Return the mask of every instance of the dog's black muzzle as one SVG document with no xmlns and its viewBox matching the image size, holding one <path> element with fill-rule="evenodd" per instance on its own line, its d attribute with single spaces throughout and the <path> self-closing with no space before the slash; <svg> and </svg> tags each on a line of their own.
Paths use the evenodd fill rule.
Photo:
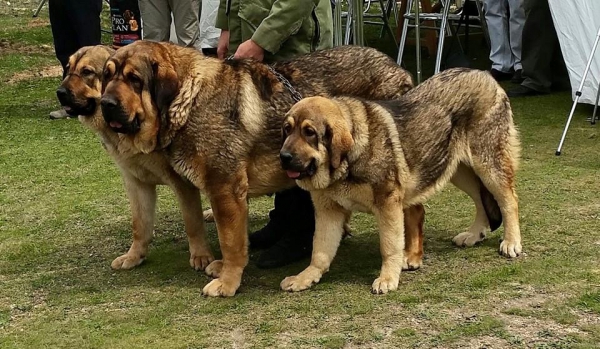
<svg viewBox="0 0 600 349">
<path fill-rule="evenodd" d="M 56 90 L 57 97 L 63 108 L 70 116 L 76 116 L 80 115 L 87 116 L 94 114 L 96 110 L 96 101 L 92 98 L 88 98 L 83 105 L 76 100 L 72 92 L 68 89 L 62 86 Z"/>
<path fill-rule="evenodd" d="M 125 113 L 119 101 L 115 98 L 111 96 L 104 96 L 101 100 L 101 105 L 103 116 L 105 121 L 113 131 L 126 134 L 133 134 L 138 132 L 140 128 L 139 121 L 136 116 L 131 122 Z"/>
</svg>

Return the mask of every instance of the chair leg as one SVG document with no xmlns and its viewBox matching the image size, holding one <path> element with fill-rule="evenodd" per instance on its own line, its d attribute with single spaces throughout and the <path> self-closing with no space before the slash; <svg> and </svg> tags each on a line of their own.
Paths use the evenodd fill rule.
<svg viewBox="0 0 600 349">
<path fill-rule="evenodd" d="M 389 21 L 389 12 L 387 11 L 385 6 L 383 0 L 379 0 L 379 2 L 382 12 L 382 18 L 383 22 L 382 35 L 384 32 L 384 30 L 387 31 L 390 36 L 394 42 L 394 46 L 398 44 L 396 40 L 395 36 L 391 28 Z M 388 2 L 391 1 L 395 1 L 393 0 L 388 0 Z M 383 37 L 383 35 L 380 36 Z"/>
<path fill-rule="evenodd" d="M 591 124 L 594 125 L 596 124 L 597 118 L 597 111 L 598 105 L 600 98 L 600 85 L 599 83 L 596 99 L 594 106 L 593 114 L 591 120 Z"/>
<path fill-rule="evenodd" d="M 442 11 L 443 11 L 441 23 L 439 33 L 438 43 L 436 56 L 436 60 L 434 73 L 436 74 L 440 72 L 444 41 L 445 41 L 446 28 L 448 20 L 449 11 L 450 7 L 449 4 L 449 0 L 441 0 L 443 7 Z"/>
<path fill-rule="evenodd" d="M 397 64 L 401 65 L 402 63 L 403 54 L 405 47 L 409 22 L 409 19 L 405 17 L 410 14 L 411 10 L 412 10 L 413 0 L 405 0 L 406 2 L 406 11 L 404 15 L 403 13 L 403 23 L 401 37 L 397 59 Z"/>
<path fill-rule="evenodd" d="M 353 12 L 352 8 L 353 8 L 351 1 L 357 1 L 355 0 L 348 0 L 348 7 L 346 24 L 346 28 L 344 41 L 344 45 L 350 45 L 351 38 L 352 32 Z"/>
</svg>

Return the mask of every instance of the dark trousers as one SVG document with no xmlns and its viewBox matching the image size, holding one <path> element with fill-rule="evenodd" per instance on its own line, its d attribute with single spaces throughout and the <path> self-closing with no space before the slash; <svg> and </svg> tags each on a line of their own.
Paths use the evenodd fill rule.
<svg viewBox="0 0 600 349">
<path fill-rule="evenodd" d="M 299 239 L 309 239 L 311 242 L 315 228 L 315 217 L 313 204 L 309 192 L 305 191 L 298 187 L 275 193 L 274 208 L 269 214 L 270 220 L 283 230 L 285 234 L 294 234 L 294 238 Z"/>
<path fill-rule="evenodd" d="M 82 47 L 86 46 L 97 45 L 101 44 L 101 37 L 100 14 L 102 10 L 102 0 L 49 0 L 49 14 L 56 56 L 63 68 L 63 80 L 66 75 L 66 67 L 69 57 Z"/>
<path fill-rule="evenodd" d="M 525 79 L 522 85 L 542 93 L 549 93 L 552 87 L 568 88 L 569 84 L 568 79 L 568 75 L 552 18 L 548 0 L 525 0 L 523 5 L 524 7 L 526 18 L 522 34 L 522 74 Z"/>
</svg>

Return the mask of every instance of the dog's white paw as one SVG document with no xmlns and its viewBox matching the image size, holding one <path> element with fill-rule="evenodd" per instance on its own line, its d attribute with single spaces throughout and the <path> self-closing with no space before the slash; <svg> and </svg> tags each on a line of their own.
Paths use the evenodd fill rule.
<svg viewBox="0 0 600 349">
<path fill-rule="evenodd" d="M 452 241 L 456 246 L 463 247 L 470 247 L 475 245 L 475 244 L 484 240 L 486 236 L 484 232 L 476 233 L 467 232 L 463 232 L 455 236 Z"/>
<path fill-rule="evenodd" d="M 135 254 L 126 253 L 126 254 L 120 256 L 115 259 L 111 264 L 111 268 L 115 270 L 128 270 L 133 268 L 139 265 L 144 261 L 145 257 Z"/>
<path fill-rule="evenodd" d="M 189 262 L 191 267 L 198 271 L 201 270 L 205 270 L 214 260 L 214 258 L 212 254 L 208 253 L 204 252 L 206 253 L 200 253 L 192 254 L 191 253 Z"/>
<path fill-rule="evenodd" d="M 223 267 L 223 261 L 221 260 L 214 260 L 206 267 L 205 272 L 208 276 L 215 278 L 219 278 Z"/>
<path fill-rule="evenodd" d="M 385 294 L 391 291 L 397 290 L 399 282 L 399 278 L 383 277 L 379 277 L 373 282 L 372 287 L 372 293 L 377 294 Z"/>
<path fill-rule="evenodd" d="M 513 258 L 517 257 L 518 256 L 522 253 L 522 247 L 520 241 L 511 241 L 503 240 L 500 245 L 499 252 L 502 255 L 506 257 Z"/>
<path fill-rule="evenodd" d="M 306 275 L 309 273 L 301 273 L 295 276 L 286 277 L 280 284 L 282 290 L 287 291 L 293 292 L 297 292 L 309 289 L 312 285 L 318 283 L 321 277 L 317 277 Z"/>
<path fill-rule="evenodd" d="M 215 279 L 205 286 L 202 291 L 203 295 L 211 297 L 230 297 L 234 296 L 236 292 L 239 285 L 234 285 L 233 283 L 229 283 L 224 282 L 220 279 Z"/>
</svg>

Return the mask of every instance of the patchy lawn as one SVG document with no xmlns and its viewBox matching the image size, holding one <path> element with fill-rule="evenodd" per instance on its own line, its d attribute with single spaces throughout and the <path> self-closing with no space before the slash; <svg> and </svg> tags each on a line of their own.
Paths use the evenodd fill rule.
<svg viewBox="0 0 600 349">
<path fill-rule="evenodd" d="M 160 189 L 155 237 L 145 264 L 131 271 L 111 271 L 110 261 L 128 249 L 131 239 L 130 214 L 121 178 L 94 135 L 74 120 L 48 120 L 48 112 L 58 107 L 54 93 L 61 74 L 35 74 L 56 65 L 46 10 L 40 19 L 31 19 L 31 11 L 0 11 L 0 85 L 0 315 L 0 348 L 196 348 L 207 347 L 238 348 L 262 347 L 387 348 L 392 347 L 443 348 L 594 348 L 600 343 L 600 170 L 598 128 L 584 121 L 592 112 L 588 106 L 579 106 L 561 157 L 553 155 L 571 104 L 569 92 L 512 101 L 516 122 L 522 134 L 523 158 L 518 180 L 524 255 L 511 261 L 497 255 L 499 233 L 492 234 L 483 244 L 472 248 L 456 248 L 450 238 L 468 227 L 475 213 L 469 198 L 451 186 L 427 204 L 424 268 L 402 274 L 399 291 L 383 296 L 370 295 L 369 286 L 378 273 L 381 261 L 376 226 L 372 216 L 357 214 L 351 224 L 356 235 L 344 241 L 330 271 L 314 289 L 296 294 L 283 293 L 277 286 L 283 278 L 301 271 L 309 261 L 270 271 L 258 270 L 251 261 L 237 296 L 231 299 L 207 299 L 199 294 L 210 278 L 189 268 L 186 236 L 174 196 L 164 188 Z M 273 199 L 263 198 L 251 202 L 251 229 L 264 225 Z M 375 39 L 379 29 L 368 30 L 369 43 L 393 55 L 395 51 L 385 39 Z M 219 251 L 214 224 L 207 225 L 213 250 Z M 473 63 L 485 69 L 485 61 L 480 59 Z"/>
</svg>

